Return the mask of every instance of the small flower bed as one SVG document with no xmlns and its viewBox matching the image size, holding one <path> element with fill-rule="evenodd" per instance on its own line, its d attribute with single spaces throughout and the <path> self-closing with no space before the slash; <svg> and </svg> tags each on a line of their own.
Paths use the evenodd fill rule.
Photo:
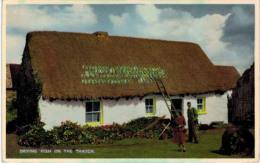
<svg viewBox="0 0 260 163">
<path fill-rule="evenodd" d="M 148 118 L 140 118 L 121 125 L 115 123 L 111 125 L 106 125 L 98 127 L 92 127 L 87 125 L 81 126 L 76 123 L 70 122 L 71 121 L 62 122 L 60 126 L 56 126 L 51 130 L 47 131 L 43 129 L 44 124 L 42 122 L 28 126 L 24 131 L 19 131 L 19 139 L 18 144 L 22 146 L 38 147 L 44 145 L 67 145 L 90 144 L 111 143 L 115 140 L 119 140 L 127 138 L 137 137 L 144 138 L 158 138 L 165 125 L 170 121 L 168 120 L 162 120 L 151 128 L 144 131 L 141 130 L 143 129 L 154 121 L 159 117 L 150 117 Z M 170 137 L 172 136 L 172 128 L 166 131 L 167 136 Z"/>
</svg>

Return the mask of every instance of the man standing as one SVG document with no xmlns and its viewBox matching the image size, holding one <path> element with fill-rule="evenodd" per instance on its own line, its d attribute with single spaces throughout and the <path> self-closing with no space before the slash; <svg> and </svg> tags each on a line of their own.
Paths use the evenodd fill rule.
<svg viewBox="0 0 260 163">
<path fill-rule="evenodd" d="M 197 130 L 196 132 L 198 121 L 198 115 L 197 110 L 193 107 L 191 107 L 191 103 L 189 102 L 187 102 L 188 110 L 187 109 L 188 123 L 189 137 L 188 142 L 193 142 L 193 138 L 194 139 L 194 143 L 198 144 L 196 143 L 198 143 Z"/>
</svg>

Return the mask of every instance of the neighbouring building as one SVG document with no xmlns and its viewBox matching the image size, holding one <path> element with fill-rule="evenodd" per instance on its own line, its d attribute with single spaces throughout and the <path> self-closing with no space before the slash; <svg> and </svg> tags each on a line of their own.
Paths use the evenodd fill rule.
<svg viewBox="0 0 260 163">
<path fill-rule="evenodd" d="M 54 32 L 32 32 L 27 34 L 21 69 L 22 74 L 20 87 L 18 93 L 19 100 L 24 106 L 19 108 L 18 115 L 22 121 L 33 114 L 37 109 L 40 116 L 40 120 L 46 123 L 46 129 L 59 125 L 62 121 L 69 120 L 81 124 L 98 125 L 111 124 L 114 122 L 121 124 L 136 118 L 147 116 L 161 116 L 165 115 L 169 118 L 170 114 L 158 89 L 155 83 L 147 79 L 147 74 L 159 75 L 178 110 L 183 112 L 186 118 L 187 105 L 186 104 L 189 100 L 193 107 L 198 108 L 199 116 L 199 122 L 208 124 L 214 121 L 219 121 L 228 122 L 227 95 L 231 93 L 240 75 L 234 67 L 230 66 L 226 66 L 214 65 L 203 51 L 198 44 L 186 42 L 158 40 L 117 36 L 111 36 L 104 32 L 96 32 L 92 34 L 80 33 Z M 24 103 L 26 99 L 33 99 L 29 102 Z M 31 94 L 36 91 L 35 95 Z"/>
<path fill-rule="evenodd" d="M 10 102 L 11 102 L 11 100 L 16 98 L 16 90 L 17 88 L 19 75 L 18 74 L 20 69 L 20 65 L 18 64 L 7 64 L 6 67 L 6 99 L 7 103 Z"/>
<path fill-rule="evenodd" d="M 229 122 L 231 122 L 237 124 L 241 124 L 248 123 L 252 125 L 254 124 L 254 89 L 254 63 L 250 68 L 245 71 L 241 77 L 237 82 L 236 87 L 233 89 L 231 98 L 229 100 Z"/>
</svg>

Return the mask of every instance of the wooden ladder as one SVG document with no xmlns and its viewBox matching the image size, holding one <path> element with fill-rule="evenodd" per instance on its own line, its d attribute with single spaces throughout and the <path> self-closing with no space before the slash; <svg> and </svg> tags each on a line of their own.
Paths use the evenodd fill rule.
<svg viewBox="0 0 260 163">
<path fill-rule="evenodd" d="M 155 80 L 157 86 L 159 91 L 160 91 L 161 94 L 167 107 L 169 112 L 170 112 L 171 117 L 174 119 L 174 113 L 176 116 L 177 111 L 167 91 L 163 82 L 161 81 L 163 80 L 157 80 L 159 79 Z M 169 104 L 170 102 L 170 106 Z"/>
<path fill-rule="evenodd" d="M 163 82 L 161 81 L 163 80 L 157 79 L 154 80 L 157 86 L 157 87 L 161 94 L 167 107 L 173 121 L 174 117 L 175 119 L 174 115 L 177 115 L 177 111 L 169 95 Z M 161 136 L 166 130 L 170 125 L 171 122 L 169 122 L 159 136 L 160 139 Z"/>
</svg>

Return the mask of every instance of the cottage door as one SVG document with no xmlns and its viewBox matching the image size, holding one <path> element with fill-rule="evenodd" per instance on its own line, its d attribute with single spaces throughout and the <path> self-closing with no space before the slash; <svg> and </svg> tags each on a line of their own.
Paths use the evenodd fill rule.
<svg viewBox="0 0 260 163">
<path fill-rule="evenodd" d="M 182 112 L 183 114 L 183 99 L 172 99 L 172 103 L 173 103 L 175 107 L 177 112 Z M 172 110 L 174 109 L 172 108 L 171 108 Z"/>
</svg>

